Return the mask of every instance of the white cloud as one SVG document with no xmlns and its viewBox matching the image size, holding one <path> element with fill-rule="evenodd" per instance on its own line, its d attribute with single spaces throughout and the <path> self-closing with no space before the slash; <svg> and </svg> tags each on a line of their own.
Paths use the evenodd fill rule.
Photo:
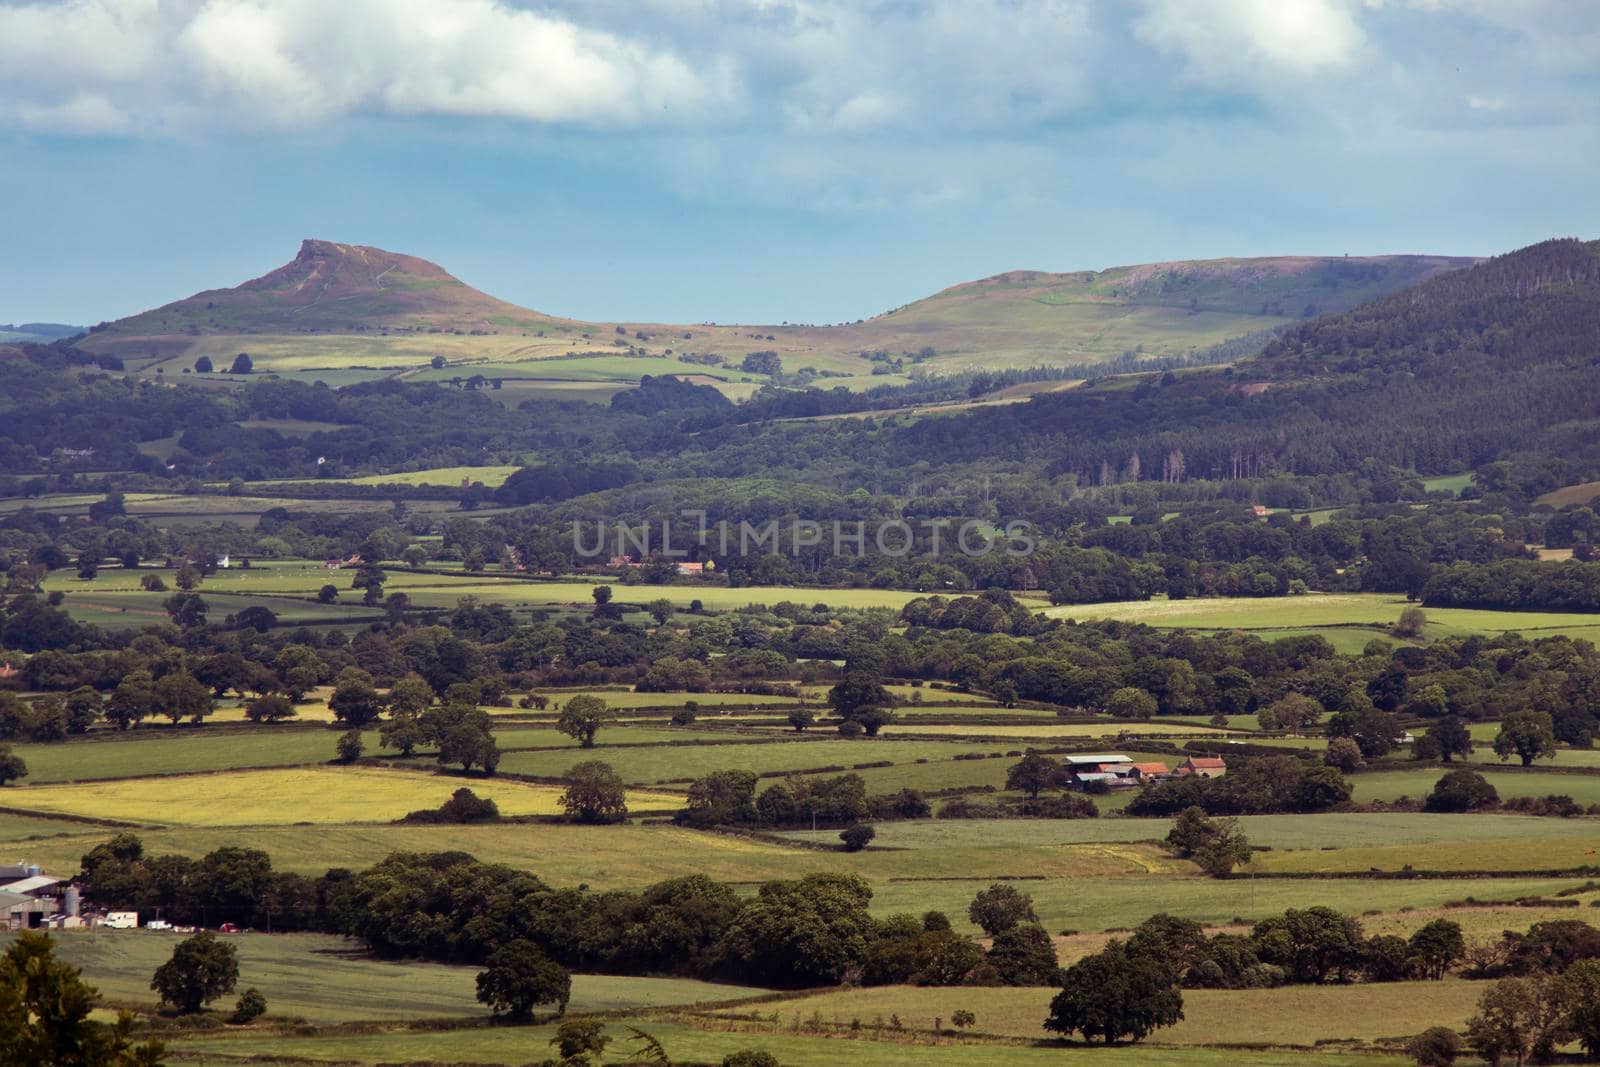
<svg viewBox="0 0 1600 1067">
<path fill-rule="evenodd" d="M 491 0 L 110 0 L 69 0 L 0 7 L 0 114 L 26 126 L 54 130 L 73 128 L 52 121 L 82 96 L 119 100 L 116 116 L 101 116 L 100 128 L 162 129 L 210 114 L 214 126 L 301 125 L 359 113 L 503 117 L 540 122 L 624 125 L 703 117 L 723 104 L 730 93 L 726 70 L 715 64 L 701 71 L 649 43 Z"/>
<path fill-rule="evenodd" d="M 1600 5 L 1554 0 L 1218 0 L 862 0 L 0 0 L 0 124 L 64 134 L 168 134 L 324 126 L 363 116 L 490 118 L 537 126 L 799 139 L 804 151 L 845 154 L 881 137 L 938 144 L 992 138 L 1057 138 L 1068 151 L 1084 129 L 1246 115 L 1369 138 L 1377 129 L 1593 121 L 1593 70 L 1600 64 Z"/>
<path fill-rule="evenodd" d="M 1183 58 L 1188 73 L 1202 80 L 1222 83 L 1253 82 L 1262 74 L 1309 75 L 1354 64 L 1365 43 L 1365 35 L 1356 16 L 1356 4 L 1341 0 L 1218 0 L 1201 4 L 1188 0 L 1147 0 L 1147 11 L 1133 23 L 1135 36 L 1163 52 Z"/>
</svg>

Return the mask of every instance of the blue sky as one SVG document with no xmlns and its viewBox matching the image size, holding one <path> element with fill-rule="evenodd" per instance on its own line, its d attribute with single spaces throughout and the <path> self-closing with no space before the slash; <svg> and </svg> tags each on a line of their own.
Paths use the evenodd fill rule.
<svg viewBox="0 0 1600 1067">
<path fill-rule="evenodd" d="M 58 0 L 0 0 L 0 203 L 4 203 L 0 320 L 101 321 L 263 273 L 291 258 L 303 236 L 370 244 L 427 257 L 490 293 L 551 313 L 596 319 L 836 322 L 868 316 L 957 282 L 1013 268 L 1073 270 L 1166 259 L 1297 253 L 1496 253 L 1554 235 L 1600 236 L 1600 4 L 1583 0 L 626 0 Z"/>
</svg>

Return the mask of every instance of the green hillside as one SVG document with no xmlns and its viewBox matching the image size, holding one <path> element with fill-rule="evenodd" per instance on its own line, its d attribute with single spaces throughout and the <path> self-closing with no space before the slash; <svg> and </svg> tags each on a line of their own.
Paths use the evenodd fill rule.
<svg viewBox="0 0 1600 1067">
<path fill-rule="evenodd" d="M 427 260 L 364 246 L 306 239 L 294 261 L 237 287 L 207 291 L 97 328 L 82 347 L 122 358 L 141 373 L 183 374 L 202 355 L 224 368 L 238 351 L 249 352 L 257 370 L 335 384 L 381 376 L 457 377 L 461 373 L 524 379 L 569 380 L 576 367 L 543 367 L 547 359 L 606 355 L 655 357 L 667 364 L 615 360 L 605 373 L 576 375 L 585 380 L 636 382 L 642 373 L 710 373 L 724 383 L 768 378 L 736 373 L 750 352 L 773 352 L 787 376 L 810 370 L 825 383 L 855 389 L 906 381 L 912 369 L 934 374 L 1039 366 L 1070 366 L 1131 356 L 1168 357 L 1244 338 L 1324 312 L 1341 310 L 1474 261 L 1430 256 L 1351 258 L 1288 257 L 1161 263 L 1064 274 L 1018 271 L 963 284 L 870 319 L 835 326 L 699 325 L 588 323 L 556 318 L 485 295 Z"/>
</svg>

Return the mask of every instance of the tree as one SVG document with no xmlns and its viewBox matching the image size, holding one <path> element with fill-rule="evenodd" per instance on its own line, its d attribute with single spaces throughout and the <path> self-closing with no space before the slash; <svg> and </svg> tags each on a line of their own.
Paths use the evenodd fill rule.
<svg viewBox="0 0 1600 1067">
<path fill-rule="evenodd" d="M 959 1009 L 952 1013 L 951 1017 L 951 1023 L 959 1030 L 964 1030 L 976 1024 L 976 1016 L 971 1010 Z"/>
<path fill-rule="evenodd" d="M 1359 921 L 1326 907 L 1319 906 L 1303 909 L 1289 909 L 1281 915 L 1258 922 L 1252 930 L 1251 937 L 1261 961 L 1281 967 L 1298 983 L 1318 984 L 1328 980 L 1346 981 L 1362 962 L 1363 937 Z"/>
<path fill-rule="evenodd" d="M 1123 687 L 1114 691 L 1106 703 L 1106 712 L 1114 718 L 1147 720 L 1157 714 L 1159 707 L 1157 699 L 1144 689 L 1135 687 Z"/>
<path fill-rule="evenodd" d="M 1482 1055 L 1493 1064 L 1508 1056 L 1523 1065 L 1531 1054 L 1547 1052 L 1567 1038 L 1566 1015 L 1556 995 L 1557 991 L 1548 979 L 1514 978 L 1498 980 L 1481 995 L 1478 1005 L 1478 1014 L 1468 1021 L 1467 1040 Z"/>
<path fill-rule="evenodd" d="M 123 678 L 106 702 L 104 717 L 125 730 L 136 725 L 154 711 L 157 699 L 153 680 L 147 671 L 134 671 Z"/>
<path fill-rule="evenodd" d="M 82 734 L 92 727 L 101 716 L 104 704 L 99 692 L 89 686 L 81 686 L 66 695 L 66 708 L 68 720 L 68 732 L 74 734 Z"/>
<path fill-rule="evenodd" d="M 1194 860 L 1205 872 L 1215 877 L 1222 877 L 1231 872 L 1234 866 L 1250 861 L 1251 850 L 1248 841 L 1234 818 L 1211 819 L 1201 807 L 1189 807 L 1179 813 L 1165 842 L 1168 848 L 1181 857 Z"/>
<path fill-rule="evenodd" d="M 1452 1067 L 1464 1047 L 1460 1035 L 1450 1028 L 1440 1026 L 1430 1028 L 1408 1040 L 1406 1044 L 1406 1053 L 1415 1059 L 1419 1067 Z"/>
<path fill-rule="evenodd" d="M 571 995 L 571 976 L 566 970 L 546 957 L 533 942 L 519 938 L 503 944 L 488 957 L 485 970 L 477 975 L 477 1000 L 489 1006 L 494 1014 L 520 1021 L 530 1018 L 534 1007 L 540 1004 L 557 1004 L 557 1015 L 563 1015 Z"/>
<path fill-rule="evenodd" d="M 1216 820 L 1213 835 L 1191 856 L 1201 870 L 1213 877 L 1219 878 L 1227 876 L 1236 866 L 1250 862 L 1251 847 L 1237 820 L 1230 818 Z"/>
<path fill-rule="evenodd" d="M 862 851 L 875 836 L 875 830 L 870 824 L 857 824 L 845 829 L 839 835 L 843 844 L 844 851 L 851 852 Z"/>
<path fill-rule="evenodd" d="M 1499 802 L 1497 790 L 1483 775 L 1471 770 L 1461 769 L 1447 773 L 1438 780 L 1424 802 L 1424 811 L 1446 813 L 1470 812 L 1496 807 Z"/>
<path fill-rule="evenodd" d="M 380 743 L 382 747 L 397 749 L 401 755 L 408 758 L 414 754 L 415 749 L 428 739 L 417 714 L 410 712 L 395 711 L 390 720 L 380 726 Z"/>
<path fill-rule="evenodd" d="M 194 362 L 194 372 L 199 373 L 208 374 L 213 372 L 214 368 L 213 362 L 209 356 L 202 355 Z"/>
<path fill-rule="evenodd" d="M 615 823 L 627 818 L 626 795 L 623 779 L 609 764 L 599 761 L 588 761 L 574 766 L 567 773 L 568 786 L 559 801 L 570 819 L 586 823 Z"/>
<path fill-rule="evenodd" d="M 1472 755 L 1473 747 L 1471 735 L 1465 722 L 1456 715 L 1445 715 L 1437 720 L 1427 731 L 1426 736 L 1436 750 L 1440 759 L 1448 765 L 1457 754 L 1463 757 Z"/>
<path fill-rule="evenodd" d="M 241 610 L 233 616 L 233 624 L 236 629 L 252 629 L 259 633 L 265 633 L 272 629 L 277 623 L 277 615 L 266 607 L 258 605 L 252 605 Z"/>
<path fill-rule="evenodd" d="M 599 698 L 588 694 L 580 694 L 569 699 L 563 707 L 557 723 L 557 729 L 562 733 L 579 741 L 581 748 L 593 747 L 596 735 L 601 726 L 611 717 L 606 703 Z"/>
<path fill-rule="evenodd" d="M 1292 732 L 1314 726 L 1324 713 L 1322 705 L 1311 697 L 1298 693 L 1290 693 L 1262 709 L 1259 715 L 1263 729 L 1281 729 Z"/>
<path fill-rule="evenodd" d="M 1325 731 L 1330 738 L 1349 737 L 1358 744 L 1364 757 L 1370 760 L 1385 755 L 1396 747 L 1403 732 L 1395 715 L 1372 707 L 1370 699 L 1358 690 L 1347 696 L 1344 709 L 1329 720 Z"/>
<path fill-rule="evenodd" d="M 1056 760 L 1042 753 L 1029 749 L 1022 760 L 1008 770 L 1005 789 L 1026 792 L 1031 799 L 1036 799 L 1042 790 L 1059 786 L 1064 780 L 1063 768 Z"/>
<path fill-rule="evenodd" d="M 648 603 L 645 608 L 658 625 L 664 625 L 675 613 L 676 609 L 672 601 L 665 598 L 658 598 Z"/>
<path fill-rule="evenodd" d="M 34 1067 L 57 1064 L 69 1067 L 160 1067 L 163 1045 L 155 1041 L 135 1047 L 131 1042 L 132 1017 L 123 1012 L 115 1024 L 107 1025 L 89 1019 L 99 1000 L 98 990 L 82 981 L 78 969 L 54 957 L 51 937 L 23 930 L 0 957 L 0 1067 Z"/>
<path fill-rule="evenodd" d="M 1402 610 L 1397 621 L 1393 626 L 1391 632 L 1395 637 L 1414 638 L 1421 636 L 1425 628 L 1427 621 L 1426 613 L 1421 607 L 1409 606 Z"/>
<path fill-rule="evenodd" d="M 358 668 L 350 667 L 340 672 L 334 691 L 329 700 L 329 707 L 337 720 L 356 728 L 368 725 L 380 717 L 384 708 L 383 698 L 375 688 L 371 675 Z"/>
<path fill-rule="evenodd" d="M 867 671 L 855 670 L 846 673 L 842 680 L 830 689 L 827 696 L 828 703 L 843 720 L 855 720 L 863 709 L 889 707 L 893 702 L 893 698 L 881 683 L 877 675 Z"/>
<path fill-rule="evenodd" d="M 0 788 L 14 781 L 19 780 L 28 775 L 28 769 L 22 757 L 15 755 L 9 745 L 0 745 Z"/>
<path fill-rule="evenodd" d="M 729 974 L 753 980 L 758 977 L 768 985 L 799 987 L 835 984 L 862 959 L 867 947 L 878 938 L 879 924 L 868 911 L 873 890 L 855 874 L 815 873 L 793 881 L 770 881 L 761 886 L 755 898 L 743 904 L 720 939 L 718 953 Z"/>
<path fill-rule="evenodd" d="M 245 706 L 245 715 L 250 721 L 260 723 L 274 723 L 297 716 L 297 712 L 291 701 L 285 696 L 278 694 L 267 694 L 253 700 Z"/>
<path fill-rule="evenodd" d="M 1112 940 L 1101 953 L 1084 958 L 1065 971 L 1062 990 L 1053 1000 L 1044 1028 L 1066 1035 L 1080 1031 L 1088 1042 L 1099 1040 L 1107 1044 L 1127 1038 L 1138 1041 L 1160 1027 L 1173 1025 L 1183 1019 L 1183 1000 L 1174 971 L 1163 961 L 1143 955 L 1130 955 L 1122 941 Z"/>
<path fill-rule="evenodd" d="M 1558 980 L 1560 1001 L 1567 1006 L 1569 1028 L 1590 1059 L 1600 1058 L 1600 960 L 1589 959 L 1573 963 Z"/>
<path fill-rule="evenodd" d="M 1365 764 L 1359 745 L 1353 739 L 1346 737 L 1338 737 L 1330 740 L 1324 755 L 1324 764 L 1337 769 L 1342 773 L 1351 773 Z"/>
<path fill-rule="evenodd" d="M 267 1009 L 266 998 L 256 989 L 252 987 L 245 990 L 236 1003 L 235 1011 L 228 1021 L 235 1025 L 248 1025 L 265 1013 Z"/>
<path fill-rule="evenodd" d="M 1046 986 L 1061 982 L 1061 973 L 1054 945 L 1048 933 L 1036 923 L 1021 923 L 995 935 L 986 958 L 1004 984 L 1016 986 Z"/>
<path fill-rule="evenodd" d="M 231 944 L 221 940 L 212 932 L 204 931 L 184 941 L 176 947 L 170 960 L 156 969 L 150 987 L 159 994 L 163 1003 L 175 1006 L 182 1012 L 191 1014 L 200 1011 L 205 1004 L 234 990 L 238 977 L 237 949 Z"/>
<path fill-rule="evenodd" d="M 479 722 L 463 721 L 449 728 L 439 740 L 439 763 L 460 763 L 464 771 L 470 770 L 474 764 L 479 764 L 486 773 L 492 774 L 498 765 L 500 753 L 492 731 Z"/>
<path fill-rule="evenodd" d="M 604 1033 L 604 1023 L 596 1020 L 587 1020 L 562 1023 L 550 1044 L 556 1047 L 559 1055 L 565 1060 L 585 1062 L 592 1054 L 597 1060 L 610 1040 Z"/>
<path fill-rule="evenodd" d="M 1422 972 L 1429 979 L 1442 980 L 1449 967 L 1465 953 L 1465 947 L 1462 929 L 1459 923 L 1445 919 L 1434 919 L 1414 932 L 1409 939 L 1410 950 L 1420 963 Z"/>
<path fill-rule="evenodd" d="M 322 585 L 317 594 L 317 599 L 320 603 L 327 604 L 332 603 L 337 599 L 339 592 L 338 587 L 330 583 Z"/>
<path fill-rule="evenodd" d="M 1537 758 L 1554 758 L 1556 751 L 1556 741 L 1552 716 L 1547 712 L 1521 711 L 1508 713 L 1503 719 L 1501 729 L 1493 744 L 1494 751 L 1504 760 L 1515 754 L 1520 760 L 1523 767 L 1530 766 Z"/>
<path fill-rule="evenodd" d="M 414 673 L 409 673 L 395 682 L 390 691 L 388 703 L 393 714 L 419 714 L 432 705 L 435 697 L 434 691 L 424 678 Z"/>
<path fill-rule="evenodd" d="M 353 763 L 360 759 L 364 751 L 364 742 L 360 730 L 353 729 L 341 735 L 336 742 L 337 761 L 346 764 Z"/>
<path fill-rule="evenodd" d="M 597 612 L 611 603 L 613 596 L 613 588 L 608 585 L 601 584 L 594 587 L 591 593 Z"/>
<path fill-rule="evenodd" d="M 210 714 L 214 707 L 210 689 L 185 671 L 176 671 L 163 676 L 155 685 L 156 698 L 161 711 L 169 717 L 174 724 L 186 717 L 197 723 Z"/>
<path fill-rule="evenodd" d="M 208 607 L 199 595 L 191 592 L 180 592 L 168 598 L 163 602 L 163 606 L 174 624 L 183 629 L 190 629 L 205 626 Z"/>
<path fill-rule="evenodd" d="M 1022 923 L 1037 923 L 1038 919 L 1033 909 L 1031 897 L 1004 883 L 995 883 L 975 896 L 969 907 L 969 919 L 991 937 Z"/>
<path fill-rule="evenodd" d="M 790 711 L 787 718 L 789 725 L 797 732 L 803 732 L 808 727 L 814 725 L 816 720 L 814 712 L 809 708 L 802 706 L 797 706 Z"/>
<path fill-rule="evenodd" d="M 250 375 L 253 370 L 253 361 L 247 353 L 242 352 L 237 354 L 232 363 L 229 373 L 239 375 Z"/>
</svg>

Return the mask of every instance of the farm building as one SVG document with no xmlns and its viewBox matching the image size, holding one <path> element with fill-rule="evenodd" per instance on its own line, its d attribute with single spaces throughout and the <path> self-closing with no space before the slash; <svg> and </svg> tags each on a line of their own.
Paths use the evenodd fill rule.
<svg viewBox="0 0 1600 1067">
<path fill-rule="evenodd" d="M 1135 762 L 1130 765 L 1133 777 L 1141 783 L 1146 782 L 1167 780 L 1174 777 L 1174 773 L 1165 763 L 1154 762 Z"/>
<path fill-rule="evenodd" d="M 1216 778 L 1223 777 L 1226 772 L 1225 760 L 1219 757 L 1189 757 L 1176 770 L 1176 776 L 1193 776 L 1207 778 Z"/>
<path fill-rule="evenodd" d="M 1063 763 L 1067 772 L 1069 786 L 1083 788 L 1096 784 L 1101 784 L 1110 787 L 1137 785 L 1138 779 L 1131 757 L 1120 754 L 1076 754 L 1063 757 Z"/>
<path fill-rule="evenodd" d="M 0 929 L 31 929 L 46 926 L 59 911 L 59 895 L 64 879 L 43 874 L 39 866 L 28 864 L 0 865 L 0 924 Z"/>
</svg>

